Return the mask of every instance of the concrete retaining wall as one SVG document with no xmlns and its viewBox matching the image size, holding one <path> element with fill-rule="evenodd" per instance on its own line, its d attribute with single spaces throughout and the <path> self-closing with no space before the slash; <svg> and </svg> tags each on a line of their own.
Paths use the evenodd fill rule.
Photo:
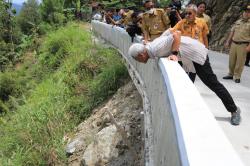
<svg viewBox="0 0 250 166">
<path fill-rule="evenodd" d="M 104 39 L 108 42 L 120 52 L 125 60 L 129 72 L 132 79 L 143 99 L 144 110 L 145 148 L 145 166 L 184 166 L 188 165 L 197 166 L 220 166 L 224 165 L 231 166 L 239 166 L 243 165 L 238 156 L 233 149 L 232 146 L 217 123 L 192 82 L 189 79 L 177 62 L 169 61 L 163 58 L 156 60 L 149 60 L 147 64 L 138 63 L 127 55 L 128 49 L 131 44 L 131 39 L 124 29 L 96 21 L 92 21 L 92 30 L 95 35 Z M 138 36 L 134 41 L 141 42 Z"/>
</svg>

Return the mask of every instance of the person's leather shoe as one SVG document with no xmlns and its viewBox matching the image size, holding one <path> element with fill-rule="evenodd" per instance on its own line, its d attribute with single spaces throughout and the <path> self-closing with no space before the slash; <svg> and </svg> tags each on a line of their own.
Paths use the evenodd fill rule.
<svg viewBox="0 0 250 166">
<path fill-rule="evenodd" d="M 240 79 L 235 79 L 235 83 L 240 83 Z"/>
<path fill-rule="evenodd" d="M 245 66 L 250 67 L 250 64 L 245 64 Z"/>
<path fill-rule="evenodd" d="M 224 76 L 223 79 L 233 79 L 233 76 L 227 75 L 228 76 Z"/>
<path fill-rule="evenodd" d="M 231 116 L 231 124 L 234 125 L 239 125 L 241 121 L 241 114 L 240 116 L 241 112 L 239 107 L 238 106 L 236 112 L 233 112 Z"/>
</svg>

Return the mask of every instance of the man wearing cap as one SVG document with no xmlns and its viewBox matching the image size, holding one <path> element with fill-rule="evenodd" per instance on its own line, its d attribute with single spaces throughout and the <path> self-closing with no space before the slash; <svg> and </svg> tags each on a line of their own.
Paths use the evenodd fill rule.
<svg viewBox="0 0 250 166">
<path fill-rule="evenodd" d="M 203 83 L 214 92 L 221 100 L 226 108 L 231 114 L 231 125 L 239 125 L 241 120 L 240 111 L 239 107 L 236 106 L 231 96 L 225 87 L 218 81 L 216 76 L 213 72 L 207 55 L 208 51 L 206 47 L 200 42 L 189 37 L 181 36 L 180 32 L 170 29 L 165 32 L 158 38 L 153 41 L 148 43 L 145 45 L 138 43 L 133 44 L 129 49 L 128 54 L 138 61 L 146 64 L 149 58 L 162 57 L 167 57 L 171 60 L 178 61 L 178 55 L 180 52 L 181 61 L 184 58 L 191 60 L 193 63 L 197 74 L 200 78 Z M 183 62 L 184 66 L 186 64 Z"/>
<path fill-rule="evenodd" d="M 142 29 L 145 43 L 149 42 L 147 41 L 152 41 L 156 38 L 160 36 L 166 29 L 170 28 L 170 21 L 168 17 L 167 15 L 166 17 L 164 10 L 162 9 L 154 8 L 154 3 L 150 0 L 146 0 L 144 4 L 146 11 L 143 15 L 142 18 Z"/>
<path fill-rule="evenodd" d="M 231 42 L 231 45 L 229 55 L 229 72 L 227 76 L 223 77 L 223 79 L 234 79 L 236 83 L 240 83 L 241 75 L 243 71 L 244 66 L 247 54 L 247 52 L 250 52 L 250 5 L 248 5 L 244 10 L 242 17 L 240 20 L 238 20 L 232 28 L 229 36 L 225 44 L 225 47 L 229 47 L 229 46 Z"/>
</svg>

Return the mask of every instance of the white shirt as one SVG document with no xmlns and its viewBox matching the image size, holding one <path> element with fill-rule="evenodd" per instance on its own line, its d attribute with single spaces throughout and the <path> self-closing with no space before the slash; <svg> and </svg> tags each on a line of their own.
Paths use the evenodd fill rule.
<svg viewBox="0 0 250 166">
<path fill-rule="evenodd" d="M 179 47 L 180 55 L 181 57 L 186 58 L 201 65 L 203 65 L 204 64 L 207 57 L 208 51 L 204 44 L 203 44 L 197 40 L 193 39 L 189 37 L 181 36 L 180 49 Z M 171 51 L 173 42 L 174 40 L 173 36 L 169 30 L 166 30 L 162 35 L 146 45 L 146 48 L 148 53 L 151 59 L 152 58 L 166 56 L 167 56 L 171 55 Z"/>
</svg>

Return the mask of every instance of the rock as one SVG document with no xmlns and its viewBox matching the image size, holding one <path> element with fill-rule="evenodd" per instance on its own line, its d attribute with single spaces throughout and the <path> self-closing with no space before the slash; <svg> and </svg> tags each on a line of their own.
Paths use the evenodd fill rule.
<svg viewBox="0 0 250 166">
<path fill-rule="evenodd" d="M 95 166 L 105 166 L 103 165 L 112 166 L 125 166 L 141 165 L 140 162 L 143 163 L 143 154 L 141 150 L 143 146 L 142 138 L 138 140 L 138 133 L 140 133 L 141 129 L 139 126 L 143 117 L 140 113 L 142 110 L 142 100 L 139 93 L 136 91 L 135 87 L 132 82 L 130 82 L 119 89 L 117 93 L 107 102 L 101 105 L 94 109 L 92 115 L 79 125 L 74 131 L 75 133 L 73 138 L 68 135 L 72 135 L 72 133 L 68 134 L 64 141 L 75 140 L 78 138 L 82 138 L 84 144 L 81 148 L 73 145 L 79 143 L 72 143 L 75 141 L 71 141 L 72 145 L 68 149 L 70 155 L 68 155 L 68 166 L 87 166 L 95 164 Z M 112 114 L 117 124 L 122 127 L 125 131 L 127 135 L 126 140 L 123 140 L 120 135 L 116 130 L 116 128 L 112 125 L 111 120 L 106 110 L 109 110 Z M 133 99 L 131 99 L 130 95 L 133 95 Z M 108 158 L 106 154 L 109 154 Z"/>
<path fill-rule="evenodd" d="M 67 155 L 70 156 L 71 155 L 78 150 L 80 150 L 84 144 L 84 143 L 83 139 L 79 138 L 74 139 L 71 143 L 70 143 L 67 145 L 65 150 Z"/>
<path fill-rule="evenodd" d="M 96 121 L 96 125 L 97 127 L 101 126 L 102 122 L 102 119 L 98 118 Z"/>
<path fill-rule="evenodd" d="M 97 135 L 94 141 L 88 146 L 83 155 L 83 163 L 88 166 L 93 166 L 97 165 L 101 163 L 107 163 L 111 158 L 115 158 L 118 157 L 118 150 L 116 147 L 117 145 L 122 139 L 121 135 L 118 132 L 115 126 L 113 125 L 110 126 L 105 128 L 100 131 Z"/>
<path fill-rule="evenodd" d="M 106 115 L 103 117 L 103 123 L 104 123 L 107 124 L 105 123 L 110 123 L 110 118 L 108 114 L 104 114 Z"/>
</svg>

